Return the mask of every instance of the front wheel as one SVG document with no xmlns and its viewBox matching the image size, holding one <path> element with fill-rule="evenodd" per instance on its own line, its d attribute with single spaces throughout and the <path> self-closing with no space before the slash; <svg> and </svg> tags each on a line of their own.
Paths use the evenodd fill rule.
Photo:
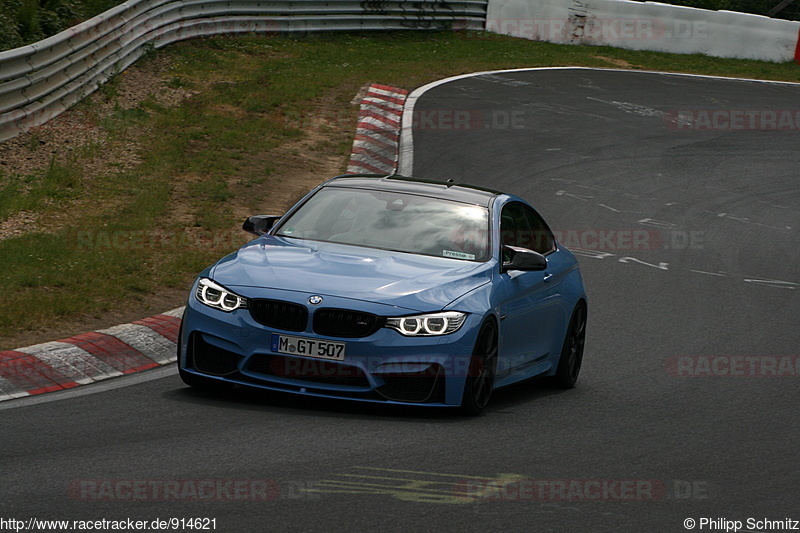
<svg viewBox="0 0 800 533">
<path fill-rule="evenodd" d="M 557 387 L 568 389 L 574 387 L 578 378 L 582 363 L 584 349 L 587 318 L 587 310 L 584 302 L 579 302 L 573 313 L 568 327 L 563 346 L 556 373 L 553 377 L 553 382 Z"/>
<path fill-rule="evenodd" d="M 497 364 L 498 344 L 498 337 L 497 328 L 494 322 L 490 320 L 482 325 L 471 359 L 465 385 L 461 408 L 462 412 L 469 415 L 478 415 L 488 403 L 491 396 L 495 381 Z"/>
</svg>

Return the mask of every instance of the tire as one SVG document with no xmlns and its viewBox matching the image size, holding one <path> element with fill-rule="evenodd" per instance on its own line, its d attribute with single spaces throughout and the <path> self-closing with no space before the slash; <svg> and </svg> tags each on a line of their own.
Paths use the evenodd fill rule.
<svg viewBox="0 0 800 533">
<path fill-rule="evenodd" d="M 585 302 L 581 301 L 574 309 L 565 337 L 556 373 L 552 379 L 553 384 L 559 388 L 570 389 L 575 387 L 582 363 L 584 349 L 587 318 L 587 310 Z"/>
<path fill-rule="evenodd" d="M 488 403 L 492 393 L 496 377 L 498 346 L 498 334 L 497 327 L 493 321 L 488 320 L 481 327 L 471 359 L 465 385 L 461 406 L 462 413 L 469 415 L 478 415 Z"/>
</svg>

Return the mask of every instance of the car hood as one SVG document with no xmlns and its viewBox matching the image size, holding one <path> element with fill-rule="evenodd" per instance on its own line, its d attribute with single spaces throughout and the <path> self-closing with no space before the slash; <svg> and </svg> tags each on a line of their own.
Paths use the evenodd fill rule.
<svg viewBox="0 0 800 533">
<path fill-rule="evenodd" d="M 245 245 L 236 252 L 224 258 L 212 268 L 211 275 L 215 281 L 229 288 L 244 287 L 271 288 L 347 298 L 391 305 L 421 312 L 427 312 L 439 310 L 466 293 L 490 281 L 492 268 L 490 263 L 471 262 L 352 246 L 263 236 Z"/>
</svg>

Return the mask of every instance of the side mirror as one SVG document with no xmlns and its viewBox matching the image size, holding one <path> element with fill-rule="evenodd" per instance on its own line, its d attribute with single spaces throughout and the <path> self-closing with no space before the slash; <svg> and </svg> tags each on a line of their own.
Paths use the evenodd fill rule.
<svg viewBox="0 0 800 533">
<path fill-rule="evenodd" d="M 274 226 L 276 222 L 282 218 L 282 215 L 254 215 L 246 219 L 243 224 L 242 229 L 256 236 L 260 236 L 265 234 Z"/>
<path fill-rule="evenodd" d="M 522 271 L 541 271 L 547 269 L 547 260 L 542 254 L 528 249 L 511 246 L 503 246 L 502 249 L 505 255 L 508 253 L 511 257 L 509 261 L 504 261 L 502 265 L 502 273 L 513 270 Z"/>
</svg>

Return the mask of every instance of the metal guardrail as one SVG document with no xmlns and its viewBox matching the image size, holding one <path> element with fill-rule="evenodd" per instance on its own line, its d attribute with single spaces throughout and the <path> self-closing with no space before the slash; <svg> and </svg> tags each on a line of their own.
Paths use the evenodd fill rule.
<svg viewBox="0 0 800 533">
<path fill-rule="evenodd" d="M 149 48 L 159 48 L 174 42 L 195 37 L 233 33 L 264 33 L 377 30 L 417 30 L 484 29 L 488 0 L 439 1 L 435 0 L 368 0 L 360 2 L 353 0 L 292 0 L 288 1 L 248 0 L 130 0 L 89 20 L 49 38 L 27 46 L 0 52 L 0 142 L 12 138 L 57 116 L 95 90 L 107 80 L 133 63 Z"/>
</svg>

